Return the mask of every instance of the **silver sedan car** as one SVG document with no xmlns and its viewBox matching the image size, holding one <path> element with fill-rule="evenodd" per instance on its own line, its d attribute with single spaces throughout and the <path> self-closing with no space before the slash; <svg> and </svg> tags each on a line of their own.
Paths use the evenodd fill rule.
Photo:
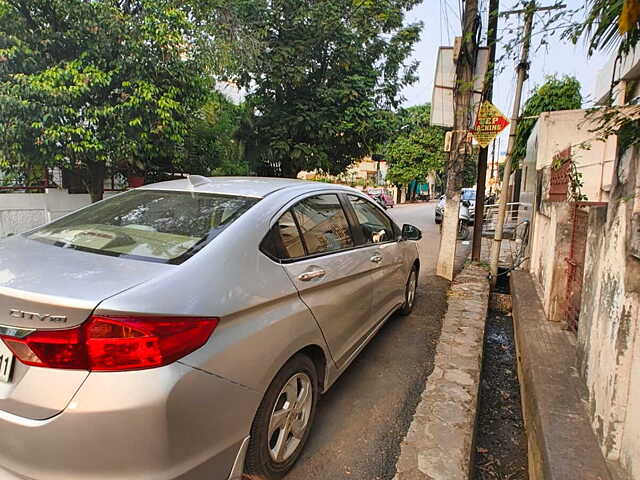
<svg viewBox="0 0 640 480">
<path fill-rule="evenodd" d="M 310 431 L 319 395 L 328 389 L 393 313 L 409 314 L 413 307 L 420 264 L 416 244 L 421 232 L 408 224 L 400 228 L 364 194 L 348 187 L 281 179 L 247 178 L 191 178 L 150 185 L 109 198 L 32 231 L 0 241 L 0 479 L 92 480 L 173 479 L 227 480 L 244 478 L 275 479 L 283 477 L 299 456 Z"/>
</svg>

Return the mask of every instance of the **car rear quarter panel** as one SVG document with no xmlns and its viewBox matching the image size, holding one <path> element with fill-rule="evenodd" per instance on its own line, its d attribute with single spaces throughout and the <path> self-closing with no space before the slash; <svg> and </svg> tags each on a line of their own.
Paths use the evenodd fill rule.
<svg viewBox="0 0 640 480">
<path fill-rule="evenodd" d="M 212 471 L 222 475 L 219 480 L 226 479 L 242 441 L 246 436 L 262 396 L 255 391 L 208 373 L 196 370 L 178 362 L 161 368 L 127 372 L 95 372 L 90 374 L 69 405 L 62 413 L 46 420 L 28 420 L 0 411 L 0 478 L 28 478 L 54 480 L 81 479 L 85 480 L 148 479 L 168 480 L 184 476 L 190 480 L 210 479 Z M 11 472 L 20 472 L 15 475 L 4 473 L 5 469 Z"/>
</svg>

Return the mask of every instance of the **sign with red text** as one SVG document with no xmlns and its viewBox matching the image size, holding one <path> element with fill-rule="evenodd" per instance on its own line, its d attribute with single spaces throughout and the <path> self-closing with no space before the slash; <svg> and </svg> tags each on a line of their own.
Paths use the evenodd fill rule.
<svg viewBox="0 0 640 480">
<path fill-rule="evenodd" d="M 481 104 L 472 133 L 474 138 L 481 147 L 486 148 L 492 142 L 494 138 L 508 126 L 509 122 L 502 112 L 494 105 L 490 101 L 486 101 Z"/>
</svg>

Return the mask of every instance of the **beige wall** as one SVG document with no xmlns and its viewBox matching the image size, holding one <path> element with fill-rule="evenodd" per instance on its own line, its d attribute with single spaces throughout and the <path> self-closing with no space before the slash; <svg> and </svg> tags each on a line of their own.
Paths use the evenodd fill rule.
<svg viewBox="0 0 640 480">
<path fill-rule="evenodd" d="M 574 160 L 583 177 L 584 186 L 581 192 L 588 197 L 589 201 L 606 201 L 610 187 L 616 148 L 616 137 L 611 137 L 605 142 L 597 140 L 594 133 L 589 131 L 594 128 L 593 124 L 586 116 L 586 110 L 569 110 L 543 113 L 538 120 L 536 129 L 537 139 L 536 170 L 551 166 L 554 156 L 558 153 L 571 146 Z M 586 149 L 580 146 L 585 143 Z"/>
<path fill-rule="evenodd" d="M 611 138 L 606 142 L 596 140 L 593 133 L 589 131 L 594 126 L 586 118 L 586 110 L 570 110 L 544 113 L 540 116 L 529 139 L 523 169 L 520 201 L 539 206 L 532 219 L 531 240 L 529 268 L 540 285 L 545 314 L 549 320 L 563 321 L 567 265 L 565 260 L 569 252 L 571 229 L 570 209 L 567 202 L 549 202 L 548 197 L 550 170 L 555 156 L 568 147 L 572 147 L 572 155 L 583 182 L 582 192 L 590 202 L 607 201 L 609 194 L 615 156 L 616 138 Z M 538 183 L 542 186 L 538 203 Z"/>
<path fill-rule="evenodd" d="M 529 268 L 534 277 L 538 282 L 542 296 L 542 302 L 547 319 L 554 321 L 563 321 L 567 263 L 563 260 L 568 256 L 570 237 L 570 211 L 568 205 L 563 202 L 549 202 L 543 201 L 540 210 L 533 214 L 535 227 L 530 257 Z"/>
<path fill-rule="evenodd" d="M 632 480 L 640 480 L 640 325 L 639 316 L 640 294 L 640 260 L 631 255 L 629 250 L 634 203 L 640 203 L 640 197 L 632 200 L 636 185 L 640 182 L 640 151 L 624 155 L 617 170 L 619 177 L 615 181 L 608 207 L 592 209 L 590 214 L 588 239 L 578 338 L 579 366 L 587 386 L 589 397 L 589 412 L 603 452 L 609 460 L 617 463 Z"/>
</svg>

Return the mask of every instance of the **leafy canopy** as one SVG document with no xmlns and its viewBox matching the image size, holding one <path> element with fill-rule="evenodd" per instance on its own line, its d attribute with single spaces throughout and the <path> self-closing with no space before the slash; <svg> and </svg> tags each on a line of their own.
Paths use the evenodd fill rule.
<svg viewBox="0 0 640 480">
<path fill-rule="evenodd" d="M 210 65 L 214 64 L 213 42 L 218 40 L 212 26 L 216 25 L 218 10 L 207 1 L 146 0 L 0 0 L 0 114 L 0 135 L 3 147 L 2 156 L 14 167 L 40 163 L 70 167 L 80 171 L 94 199 L 101 198 L 104 171 L 118 169 L 142 171 L 150 164 L 166 158 L 179 162 L 184 158 L 184 141 L 188 132 L 189 120 L 205 101 L 212 86 Z"/>
<path fill-rule="evenodd" d="M 580 109 L 582 105 L 581 86 L 579 81 L 573 77 L 567 76 L 560 78 L 556 76 L 547 76 L 544 84 L 535 88 L 531 95 L 526 101 L 517 130 L 516 141 L 512 160 L 514 165 L 519 165 L 526 155 L 527 142 L 539 115 L 544 112 L 564 110 Z"/>
<path fill-rule="evenodd" d="M 395 137 L 381 148 L 385 160 L 389 162 L 389 169 L 386 178 L 391 182 L 397 184 L 407 184 L 413 180 L 425 181 L 430 172 L 441 173 L 448 155 L 444 151 L 444 140 L 446 129 L 429 124 L 431 108 L 430 103 L 405 109 L 398 111 L 396 122 L 397 132 Z"/>
<path fill-rule="evenodd" d="M 319 170 L 331 174 L 341 173 L 354 161 L 368 154 L 390 134 L 390 109 L 399 105 L 401 87 L 414 82 L 416 65 L 406 63 L 413 46 L 419 38 L 421 24 L 404 26 L 404 13 L 420 0 L 390 0 L 382 2 L 369 0 L 255 0 L 247 13 L 246 25 L 253 25 L 255 36 L 262 38 L 263 48 L 252 67 L 247 69 L 238 78 L 239 83 L 251 91 L 248 101 L 255 112 L 251 130 L 246 132 L 246 139 L 260 173 L 294 176 L 301 170 Z"/>
</svg>

